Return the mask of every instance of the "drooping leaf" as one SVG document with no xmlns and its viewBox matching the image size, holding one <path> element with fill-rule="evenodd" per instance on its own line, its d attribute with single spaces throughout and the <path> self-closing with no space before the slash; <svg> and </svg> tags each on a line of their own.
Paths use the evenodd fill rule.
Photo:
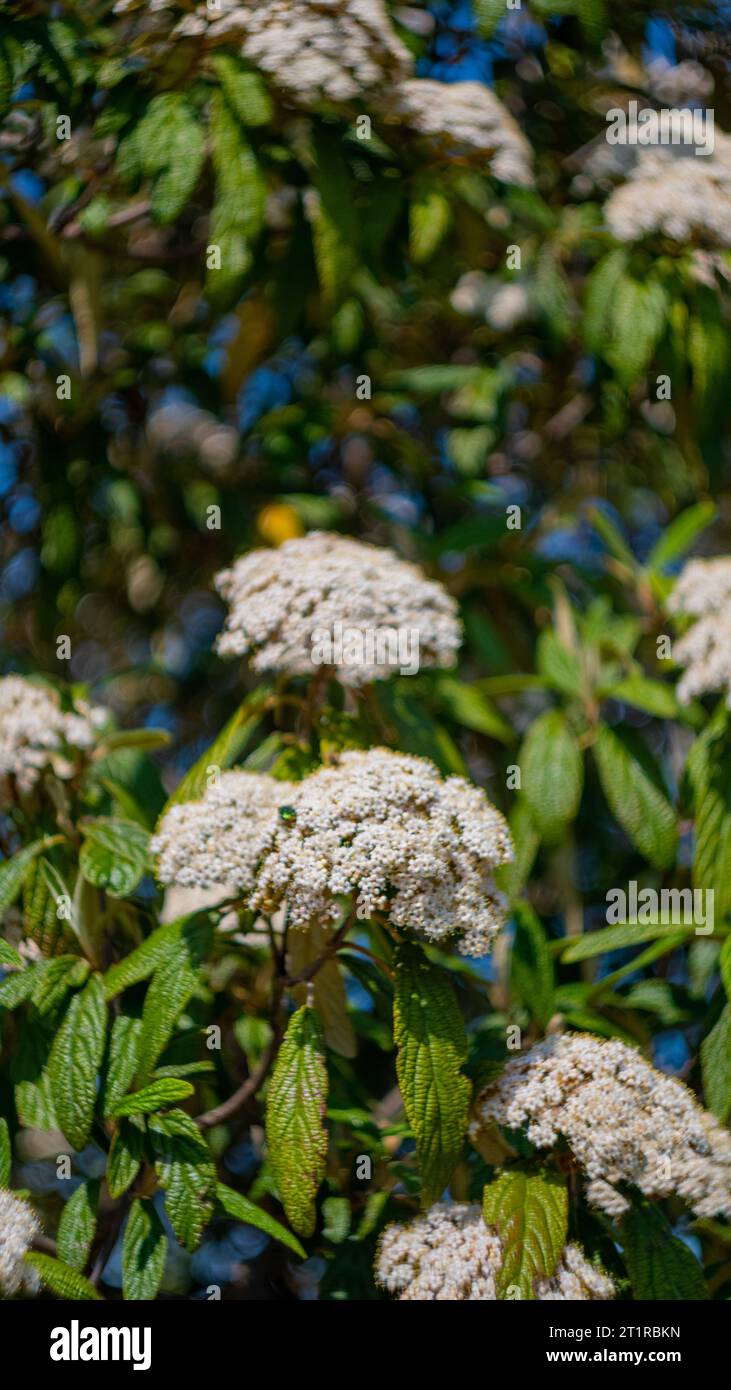
<svg viewBox="0 0 731 1390">
<path fill-rule="evenodd" d="M 8 859 L 0 861 L 0 914 L 13 904 L 19 894 L 27 872 L 34 859 L 47 848 L 59 843 L 62 837 L 58 836 L 47 836 L 36 840 L 18 851 Z"/>
<path fill-rule="evenodd" d="M 93 1180 L 81 1183 L 65 1204 L 59 1223 L 57 1237 L 57 1249 L 59 1258 L 80 1274 L 83 1270 L 89 1256 L 96 1228 L 96 1217 L 99 1192 L 99 1181 Z"/>
<path fill-rule="evenodd" d="M 199 968 L 211 943 L 212 931 L 210 923 L 204 918 L 192 919 L 183 929 L 170 952 L 156 968 L 147 993 L 143 1010 L 139 1057 L 139 1075 L 143 1082 L 149 1078 L 159 1057 L 172 1036 L 176 1023 L 199 983 Z"/>
<path fill-rule="evenodd" d="M 511 954 L 511 984 L 516 996 L 530 1011 L 533 1017 L 543 1026 L 547 1024 L 555 1010 L 555 975 L 552 957 L 543 925 L 529 904 L 524 902 L 516 905 L 514 913 L 516 928 Z"/>
<path fill-rule="evenodd" d="M 110 1194 L 115 1199 L 121 1196 L 127 1190 L 138 1174 L 145 1154 L 145 1123 L 141 1116 L 130 1116 L 119 1121 L 118 1127 L 113 1136 L 107 1163 L 106 1179 Z"/>
<path fill-rule="evenodd" d="M 245 1197 L 224 1184 L 218 1183 L 216 1189 L 217 1200 L 227 1214 L 237 1220 L 258 1228 L 274 1239 L 285 1245 L 302 1258 L 306 1258 L 306 1252 L 297 1238 L 268 1213 Z"/>
<path fill-rule="evenodd" d="M 212 1214 L 216 1189 L 216 1171 L 208 1145 L 192 1119 L 182 1111 L 175 1109 L 164 1115 L 151 1115 L 148 1125 L 156 1156 L 155 1167 L 159 1183 L 165 1190 L 165 1207 L 177 1239 L 190 1251 L 195 1249 Z"/>
<path fill-rule="evenodd" d="M 621 1233 L 624 1244 L 624 1254 L 635 1300 L 704 1300 L 708 1294 L 700 1267 L 691 1250 L 680 1240 L 674 1236 L 666 1219 L 658 1208 L 647 1203 L 633 1207 L 621 1219 Z"/>
<path fill-rule="evenodd" d="M 97 1090 L 97 1076 L 103 1056 L 107 1021 L 107 1009 L 100 977 L 93 974 L 85 987 L 73 998 L 55 1039 L 48 1062 L 48 1070 L 54 1107 L 62 1132 L 76 1150 L 82 1149 L 88 1140 L 93 1122 Z"/>
<path fill-rule="evenodd" d="M 727 1121 L 731 1112 L 731 1004 L 726 1004 L 718 1020 L 701 1044 L 701 1060 L 704 1093 L 707 1105 L 724 1125 Z"/>
<path fill-rule="evenodd" d="M 695 741 L 688 755 L 686 775 L 692 799 L 694 815 L 694 852 L 692 874 L 694 887 L 713 894 L 713 910 L 717 921 L 722 921 L 731 906 L 731 740 L 727 734 L 720 733 L 714 722 Z"/>
<path fill-rule="evenodd" d="M 119 1015 L 113 1021 L 110 1038 L 109 1055 L 105 1072 L 102 1094 L 102 1113 L 106 1116 L 114 1113 L 115 1107 L 126 1093 L 137 1070 L 142 1026 L 141 1020 L 123 1015 Z"/>
<path fill-rule="evenodd" d="M 583 759 L 576 737 L 561 710 L 550 710 L 541 715 L 531 726 L 522 746 L 520 758 L 522 792 L 536 826 L 545 840 L 552 843 L 560 839 L 565 827 L 573 821 L 577 814 L 583 786 Z"/>
<path fill-rule="evenodd" d="M 495 1229 L 501 1240 L 504 1253 L 501 1267 L 496 1277 L 497 1298 L 505 1298 L 509 1290 L 518 1289 L 520 1298 L 530 1300 L 535 1297 L 534 1283 L 536 1279 L 550 1278 L 554 1272 L 567 1239 L 568 1215 L 568 1193 L 564 1179 L 550 1171 L 534 1172 L 517 1167 L 503 1170 L 485 1187 L 483 1195 L 483 1216 L 487 1225 Z"/>
<path fill-rule="evenodd" d="M 659 769 L 646 744 L 636 730 L 625 728 L 611 728 L 601 724 L 594 748 L 602 787 L 609 806 L 617 820 L 623 827 L 636 847 L 653 866 L 659 869 L 667 868 L 674 862 L 677 840 L 676 816 L 667 795 Z"/>
<path fill-rule="evenodd" d="M 419 947 L 405 943 L 397 948 L 394 1000 L 394 1039 L 398 1048 L 397 1075 L 407 1117 L 415 1140 L 422 1187 L 422 1204 L 428 1206 L 440 1197 L 461 1154 L 466 1130 L 471 1087 L 461 1068 L 467 1053 L 466 1037 L 453 986 L 447 974 L 439 967 L 430 963 Z"/>
<path fill-rule="evenodd" d="M 302 1006 L 291 1017 L 279 1052 L 267 1093 L 266 1132 L 269 1155 L 277 1191 L 290 1223 L 299 1234 L 307 1236 L 313 1234 L 315 1223 L 315 1198 L 325 1172 L 329 1138 L 323 1124 L 326 1105 L 328 1082 L 321 1021 L 313 1008 Z"/>
<path fill-rule="evenodd" d="M 163 1226 L 151 1200 L 136 1199 L 132 1202 L 125 1226 L 122 1253 L 123 1299 L 127 1301 L 140 1300 L 154 1300 L 158 1294 L 164 1271 L 168 1243 Z"/>
</svg>

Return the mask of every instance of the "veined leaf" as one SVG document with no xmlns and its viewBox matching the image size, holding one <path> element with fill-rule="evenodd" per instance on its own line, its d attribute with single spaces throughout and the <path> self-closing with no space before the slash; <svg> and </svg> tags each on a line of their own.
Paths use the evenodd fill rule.
<svg viewBox="0 0 731 1390">
<path fill-rule="evenodd" d="M 80 1274 L 83 1270 L 89 1256 L 96 1228 L 96 1217 L 99 1189 L 99 1181 L 83 1182 L 66 1202 L 59 1222 L 57 1238 L 57 1249 L 59 1258 Z"/>
<path fill-rule="evenodd" d="M 140 1019 L 120 1015 L 113 1020 L 110 1039 L 109 1054 L 103 1085 L 102 1100 L 102 1113 L 106 1116 L 114 1113 L 115 1107 L 126 1093 L 137 1070 L 142 1023 Z"/>
<path fill-rule="evenodd" d="M 254 127 L 268 124 L 272 117 L 273 106 L 267 87 L 261 76 L 247 67 L 240 57 L 230 53 L 213 53 L 210 60 L 221 85 L 225 98 L 235 114 L 244 125 Z"/>
<path fill-rule="evenodd" d="M 118 1116 L 127 1116 L 132 1114 L 153 1112 L 186 1098 L 194 1093 L 194 1087 L 186 1081 L 170 1077 L 157 1080 L 138 1091 L 125 1096 L 116 1106 L 114 1112 Z"/>
<path fill-rule="evenodd" d="M 602 724 L 594 747 L 602 787 L 610 808 L 637 848 L 652 865 L 659 869 L 667 868 L 674 862 L 677 840 L 677 827 L 675 813 L 668 799 L 659 769 L 646 744 L 635 730 L 622 728 L 614 729 Z"/>
<path fill-rule="evenodd" d="M 93 1284 L 81 1274 L 62 1261 L 41 1253 L 31 1252 L 23 1257 L 37 1272 L 46 1288 L 63 1300 L 88 1301 L 101 1301 L 101 1296 Z"/>
<path fill-rule="evenodd" d="M 722 920 L 731 907 L 731 742 L 726 734 L 720 737 L 714 721 L 691 746 L 687 762 L 687 778 L 692 798 L 695 821 L 694 832 L 694 853 L 692 874 L 694 887 L 714 893 L 714 910 L 717 920 Z"/>
<path fill-rule="evenodd" d="M 169 954 L 156 968 L 143 1007 L 139 1060 L 139 1073 L 141 1081 L 146 1081 L 151 1074 L 159 1057 L 172 1036 L 177 1021 L 199 983 L 199 969 L 212 940 L 212 927 L 205 918 L 193 919 L 184 927 Z"/>
<path fill-rule="evenodd" d="M 145 1123 L 141 1116 L 133 1116 L 120 1120 L 118 1128 L 113 1137 L 108 1158 L 106 1176 L 108 1188 L 111 1196 L 116 1199 L 126 1191 L 134 1180 L 141 1166 L 145 1151 Z"/>
<path fill-rule="evenodd" d="M 314 1006 L 322 1024 L 325 1039 L 331 1050 L 344 1057 L 353 1058 L 357 1051 L 357 1039 L 348 1013 L 345 987 L 338 960 L 332 957 L 320 967 L 312 983 L 314 987 Z M 288 951 L 288 967 L 290 975 L 296 975 L 315 960 L 322 952 L 332 934 L 331 930 L 321 924 L 313 923 L 306 931 L 290 932 Z M 308 985 L 300 985 L 294 991 L 295 997 L 300 1004 L 306 1001 Z"/>
<path fill-rule="evenodd" d="M 8 967 L 13 970 L 22 970 L 25 963 L 19 953 L 4 939 L 0 938 L 0 967 L 4 969 Z"/>
<path fill-rule="evenodd" d="M 0 914 L 13 904 L 19 894 L 27 872 L 34 859 L 48 848 L 61 842 L 62 836 L 48 836 L 36 840 L 18 851 L 8 859 L 0 862 Z"/>
<path fill-rule="evenodd" d="M 731 1114 L 731 1004 L 726 1004 L 719 1019 L 701 1044 L 701 1058 L 703 1085 L 706 1102 L 708 1106 L 724 1125 Z"/>
<path fill-rule="evenodd" d="M 88 818 L 80 822 L 80 828 L 85 837 L 79 860 L 81 871 L 87 881 L 106 890 L 112 896 L 122 898 L 132 893 L 149 866 L 148 853 L 149 834 L 137 822 L 118 820 L 108 817 L 99 817 L 94 819 Z"/>
<path fill-rule="evenodd" d="M 467 1055 L 466 1037 L 453 986 L 447 974 L 428 961 L 419 947 L 404 943 L 397 948 L 394 1002 L 394 1039 L 398 1048 L 397 1075 L 407 1117 L 416 1142 L 417 1156 L 422 1184 L 422 1205 L 429 1206 L 440 1197 L 461 1154 L 466 1131 L 471 1085 L 460 1069 Z"/>
<path fill-rule="evenodd" d="M 534 1281 L 552 1277 L 566 1242 L 568 1222 L 568 1196 L 565 1182 L 559 1175 L 546 1171 L 535 1174 L 518 1167 L 504 1170 L 485 1187 L 483 1195 L 483 1214 L 486 1225 L 495 1229 L 501 1240 L 504 1252 L 502 1266 L 496 1277 L 497 1298 L 505 1298 L 509 1289 L 518 1288 L 522 1299 L 532 1300 L 534 1296 Z"/>
<path fill-rule="evenodd" d="M 237 1220 L 253 1226 L 263 1231 L 274 1239 L 285 1245 L 302 1258 L 306 1258 L 306 1252 L 296 1237 L 265 1211 L 243 1196 L 224 1184 L 218 1183 L 216 1189 L 217 1200 L 228 1215 Z"/>
<path fill-rule="evenodd" d="M 574 819 L 578 811 L 583 785 L 583 758 L 577 740 L 562 711 L 550 710 L 538 717 L 529 730 L 521 749 L 520 758 L 522 791 L 533 820 L 543 839 L 551 843 L 560 839 L 565 827 Z"/>
<path fill-rule="evenodd" d="M 328 1149 L 328 1136 L 323 1124 L 326 1105 L 328 1082 L 321 1023 L 315 1010 L 304 1005 L 292 1015 L 278 1055 L 267 1093 L 266 1132 L 269 1155 L 278 1195 L 291 1224 L 300 1235 L 309 1236 L 314 1232 L 316 1194 L 324 1176 Z"/>
<path fill-rule="evenodd" d="M 124 1301 L 141 1300 L 154 1300 L 159 1290 L 164 1271 L 168 1243 L 163 1226 L 151 1200 L 136 1198 L 132 1203 L 126 1222 L 122 1250 L 123 1296 Z"/>
<path fill-rule="evenodd" d="M 617 683 L 606 686 L 600 692 L 602 696 L 626 703 L 635 708 L 642 710 L 659 718 L 672 719 L 679 717 L 681 711 L 674 690 L 669 686 L 638 673 L 634 673 L 625 677 Z"/>
<path fill-rule="evenodd" d="M 672 1235 L 671 1229 L 661 1210 L 644 1202 L 641 1206 L 631 1208 L 621 1219 L 621 1232 L 624 1243 L 624 1254 L 635 1299 L 642 1301 L 669 1300 L 706 1300 L 709 1295 L 698 1262 L 689 1248 L 680 1240 Z"/>
<path fill-rule="evenodd" d="M 0 1116 L 0 1188 L 9 1188 L 12 1160 L 12 1154 L 9 1131 L 7 1121 Z"/>
<path fill-rule="evenodd" d="M 175 1109 L 164 1115 L 151 1115 L 148 1125 L 156 1155 L 155 1167 L 160 1185 L 165 1189 L 165 1207 L 177 1239 L 190 1251 L 195 1249 L 212 1214 L 216 1189 L 216 1171 L 208 1145 L 192 1119 L 182 1111 Z"/>
<path fill-rule="evenodd" d="M 100 977 L 93 974 L 87 984 L 73 999 L 57 1034 L 49 1057 L 48 1071 L 54 1108 L 63 1134 L 76 1150 L 82 1149 L 88 1140 L 93 1120 L 96 1098 L 97 1076 L 103 1056 L 107 1021 L 107 1009 Z"/>
<path fill-rule="evenodd" d="M 417 181 L 409 212 L 409 248 L 412 259 L 418 264 L 428 261 L 439 247 L 450 227 L 452 218 L 450 202 L 436 182 L 428 178 Z"/>
</svg>

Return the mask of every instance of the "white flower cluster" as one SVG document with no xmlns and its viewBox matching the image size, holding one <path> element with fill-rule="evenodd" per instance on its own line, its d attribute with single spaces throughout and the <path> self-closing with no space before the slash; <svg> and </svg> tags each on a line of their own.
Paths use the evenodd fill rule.
<svg viewBox="0 0 731 1390">
<path fill-rule="evenodd" d="M 451 152 L 477 155 L 487 160 L 496 176 L 505 181 L 531 185 L 531 150 L 517 125 L 490 88 L 476 81 L 445 83 L 414 78 L 413 56 L 394 31 L 382 0 L 220 0 L 215 9 L 202 3 L 178 22 L 169 0 L 117 0 L 116 13 L 140 13 L 143 32 L 158 34 L 168 14 L 169 38 L 203 40 L 208 46 L 233 45 L 293 104 L 307 109 L 360 102 L 366 114 L 373 111 L 447 145 Z"/>
<path fill-rule="evenodd" d="M 668 607 L 671 612 L 693 616 L 696 620 L 688 632 L 675 643 L 673 655 L 677 663 L 687 669 L 677 686 L 678 699 L 684 704 L 701 695 L 716 691 L 725 691 L 727 705 L 731 709 L 731 558 L 720 557 L 711 559 L 693 559 L 686 564 L 669 599 Z"/>
<path fill-rule="evenodd" d="M 487 1228 L 478 1205 L 438 1203 L 412 1222 L 387 1226 L 380 1241 L 375 1268 L 376 1280 L 390 1292 L 407 1301 L 493 1301 L 497 1300 L 496 1277 L 502 1265 L 503 1253 L 500 1238 Z M 608 1300 L 614 1297 L 614 1286 L 609 1278 L 589 1263 L 578 1245 L 566 1245 L 552 1278 L 535 1280 L 534 1291 L 537 1300 Z"/>
<path fill-rule="evenodd" d="M 291 800 L 297 818 L 277 828 L 272 846 L 262 863 L 251 905 L 269 913 L 286 900 L 292 928 L 335 919 L 340 913 L 337 896 L 353 894 L 359 915 L 387 914 L 391 923 L 436 943 L 456 935 L 460 951 L 476 956 L 486 954 L 504 922 L 505 902 L 495 885 L 494 869 L 512 858 L 512 846 L 506 822 L 481 791 L 456 775 L 443 780 L 430 761 L 381 748 L 343 753 L 336 765 L 323 767 L 298 784 Z"/>
<path fill-rule="evenodd" d="M 503 182 L 527 186 L 532 186 L 531 149 L 516 122 L 490 88 L 477 81 L 447 83 L 426 79 L 412 79 L 401 83 L 393 89 L 387 107 L 389 119 L 398 117 L 415 132 L 438 140 L 448 151 L 463 154 L 476 153 L 488 161 L 492 173 Z"/>
<path fill-rule="evenodd" d="M 520 282 L 503 282 L 480 271 L 469 271 L 461 276 L 450 296 L 452 307 L 459 313 L 482 316 L 495 331 L 509 331 L 529 317 L 531 310 L 531 298 L 525 284 Z"/>
<path fill-rule="evenodd" d="M 682 243 L 695 239 L 721 247 L 731 246 L 731 137 L 716 130 L 714 151 L 711 155 L 697 156 L 692 147 L 668 145 L 642 149 L 628 181 L 611 195 L 605 207 L 607 221 L 614 236 L 622 242 L 634 242 L 654 233 L 662 233 L 674 241 Z"/>
<path fill-rule="evenodd" d="M 551 1148 L 563 1135 L 589 1179 L 588 1200 L 612 1216 L 620 1214 L 628 1205 L 616 1184 L 632 1184 L 649 1197 L 677 1194 L 700 1216 L 731 1215 L 731 1137 L 678 1080 L 659 1073 L 640 1054 L 619 1040 L 603 1040 L 583 1033 L 550 1038 L 534 1046 L 524 1057 L 511 1058 L 498 1080 L 481 1093 L 469 1135 L 479 1148 L 481 1133 L 496 1124 L 514 1130 L 525 1128 L 528 1139 L 540 1149 Z"/>
<path fill-rule="evenodd" d="M 345 103 L 382 83 L 408 74 L 411 69 L 411 57 L 392 29 L 381 0 L 266 0 L 252 0 L 243 4 L 229 0 L 221 17 L 208 10 L 208 35 L 213 40 L 232 38 L 242 41 L 241 54 L 301 105 L 311 106 L 322 102 Z M 179 26 L 178 33 L 185 34 L 201 23 L 200 17 L 193 17 Z"/>
<path fill-rule="evenodd" d="M 248 893 L 253 889 L 256 869 L 265 847 L 271 844 L 277 824 L 279 808 L 291 803 L 294 785 L 266 775 L 234 770 L 223 773 L 218 781 L 207 789 L 202 799 L 173 805 L 162 818 L 150 844 L 151 853 L 157 857 L 157 876 L 161 882 L 188 889 L 210 889 L 225 885 L 235 892 Z"/>
<path fill-rule="evenodd" d="M 32 1293 L 38 1291 L 40 1280 L 34 1268 L 23 1260 L 31 1246 L 34 1237 L 40 1233 L 40 1224 L 33 1210 L 24 1202 L 5 1189 L 0 1189 L 0 1289 L 5 1295 L 12 1296 L 23 1290 Z"/>
<path fill-rule="evenodd" d="M 374 633 L 386 630 L 417 633 L 420 664 L 428 666 L 452 666 L 462 639 L 456 603 L 439 583 L 427 580 L 419 568 L 399 559 L 392 551 L 331 534 L 313 532 L 305 537 L 289 540 L 276 549 L 251 551 L 216 577 L 216 586 L 231 608 L 216 647 L 221 655 L 251 655 L 253 669 L 313 675 L 317 668 L 313 656 L 318 634 L 345 630 L 362 638 L 363 659 L 337 665 L 337 677 L 344 685 L 359 686 L 393 674 L 393 666 L 367 658 Z"/>
<path fill-rule="evenodd" d="M 88 750 L 93 744 L 99 727 L 106 721 L 107 713 L 103 708 L 91 706 L 77 699 L 71 712 L 62 710 L 58 694 L 52 687 L 33 682 L 17 675 L 0 678 L 0 801 L 6 800 L 10 794 L 10 777 L 14 779 L 17 789 L 23 793 L 31 792 L 44 768 L 53 764 L 59 773 L 65 770 L 65 756 L 72 750 Z"/>
</svg>

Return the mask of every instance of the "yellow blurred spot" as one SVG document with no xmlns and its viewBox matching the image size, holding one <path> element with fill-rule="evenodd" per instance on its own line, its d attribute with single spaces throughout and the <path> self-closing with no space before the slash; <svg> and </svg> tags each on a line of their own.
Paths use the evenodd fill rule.
<svg viewBox="0 0 731 1390">
<path fill-rule="evenodd" d="M 263 539 L 274 545 L 281 545 L 284 541 L 304 535 L 304 528 L 299 516 L 293 507 L 286 504 L 274 503 L 263 508 L 258 515 L 257 522 L 258 529 Z"/>
</svg>

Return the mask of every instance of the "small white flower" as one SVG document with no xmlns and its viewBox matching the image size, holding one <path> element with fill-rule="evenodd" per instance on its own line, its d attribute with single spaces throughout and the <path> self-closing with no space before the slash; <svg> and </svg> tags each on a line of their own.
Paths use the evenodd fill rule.
<svg viewBox="0 0 731 1390">
<path fill-rule="evenodd" d="M 689 615 L 697 619 L 690 629 L 674 644 L 674 660 L 686 670 L 677 687 L 679 701 L 685 705 L 698 696 L 717 691 L 725 692 L 727 703 L 731 709 L 731 616 L 729 612 L 731 601 L 731 557 L 719 557 L 711 559 L 693 559 L 686 564 L 668 601 L 670 612 Z"/>
<path fill-rule="evenodd" d="M 486 1227 L 478 1205 L 437 1203 L 423 1215 L 405 1224 L 393 1224 L 386 1228 L 379 1244 L 375 1268 L 376 1280 L 402 1301 L 493 1301 L 497 1300 L 496 1279 L 504 1261 L 500 1238 Z M 590 1263 L 576 1244 L 565 1246 L 552 1278 L 535 1280 L 534 1291 L 537 1300 L 608 1300 L 614 1297 L 614 1286 L 607 1276 Z"/>
<path fill-rule="evenodd" d="M 40 1232 L 40 1223 L 30 1206 L 6 1189 L 0 1189 L 0 1289 L 7 1295 L 12 1296 L 23 1290 L 34 1292 L 38 1291 L 40 1280 L 34 1268 L 25 1262 L 24 1257 L 31 1247 L 33 1240 Z"/>
<path fill-rule="evenodd" d="M 280 824 L 258 872 L 252 906 L 269 913 L 286 901 L 291 928 L 337 919 L 340 913 L 339 895 L 353 895 L 360 916 L 384 913 L 393 925 L 436 943 L 455 936 L 459 950 L 472 955 L 486 954 L 505 919 L 505 902 L 494 883 L 494 869 L 512 858 L 512 844 L 505 820 L 480 789 L 455 776 L 443 780 L 435 766 L 426 759 L 378 749 L 344 752 L 335 765 L 323 767 L 298 784 L 291 799 L 297 817 L 289 824 Z"/>
<path fill-rule="evenodd" d="M 393 667 L 368 658 L 369 644 L 376 629 L 418 634 L 419 660 L 422 666 L 453 666 L 462 638 L 456 603 L 440 584 L 426 579 L 419 568 L 400 559 L 391 551 L 332 534 L 314 532 L 305 537 L 286 541 L 277 549 L 251 551 L 216 577 L 216 585 L 230 609 L 216 648 L 222 656 L 249 655 L 254 671 L 274 670 L 292 675 L 313 675 L 320 668 L 313 658 L 319 634 L 343 630 L 362 638 L 363 659 L 337 665 L 336 674 L 341 683 L 356 687 L 393 674 Z"/>
<path fill-rule="evenodd" d="M 162 818 L 150 843 L 151 853 L 157 857 L 157 876 L 162 883 L 175 885 L 180 888 L 205 890 L 225 887 L 242 894 L 252 891 L 256 868 L 265 847 L 272 842 L 277 825 L 279 809 L 291 803 L 295 789 L 293 785 L 266 775 L 234 770 L 222 773 L 218 782 L 208 788 L 201 799 L 172 806 Z"/>
<path fill-rule="evenodd" d="M 617 1184 L 631 1184 L 650 1197 L 678 1194 L 698 1216 L 731 1215 L 731 1137 L 680 1081 L 660 1073 L 636 1051 L 619 1040 L 603 1040 L 584 1033 L 549 1037 L 522 1056 L 510 1058 L 498 1080 L 484 1090 L 478 1100 L 469 1135 L 479 1148 L 481 1133 L 496 1124 L 512 1130 L 525 1129 L 528 1139 L 539 1149 L 551 1148 L 563 1135 L 588 1178 L 587 1197 L 610 1216 L 620 1214 L 625 1205 Z"/>
<path fill-rule="evenodd" d="M 713 154 L 697 156 L 692 147 L 668 145 L 642 148 L 628 181 L 611 195 L 605 207 L 606 218 L 613 235 L 620 241 L 633 242 L 656 233 L 661 233 L 680 244 L 695 239 L 721 247 L 731 246 L 731 137 L 716 130 Z"/>
<path fill-rule="evenodd" d="M 31 791 L 44 768 L 54 763 L 55 755 L 65 755 L 75 750 L 86 751 L 92 747 L 99 728 L 106 718 L 106 711 L 76 699 L 71 711 L 62 710 L 58 694 L 52 687 L 14 675 L 0 678 L 0 803 L 8 799 L 10 792 L 9 777 L 13 777 L 18 790 L 24 793 Z"/>
</svg>

